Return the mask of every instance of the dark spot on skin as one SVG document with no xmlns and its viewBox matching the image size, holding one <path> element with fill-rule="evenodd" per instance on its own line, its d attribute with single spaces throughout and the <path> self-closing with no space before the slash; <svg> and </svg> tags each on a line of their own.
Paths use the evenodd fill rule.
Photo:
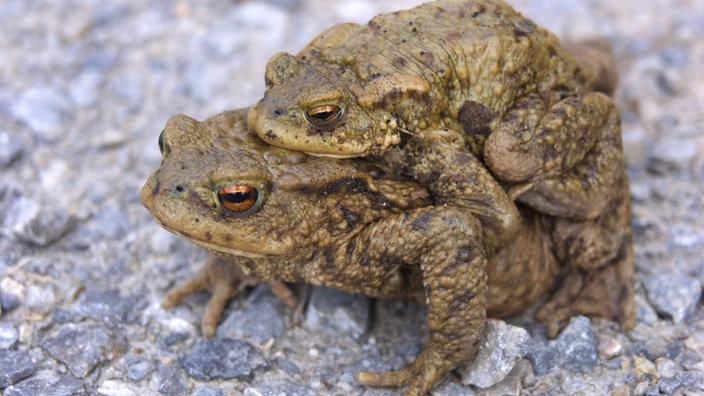
<svg viewBox="0 0 704 396">
<path fill-rule="evenodd" d="M 227 242 L 231 242 L 233 240 L 233 236 L 230 234 L 225 234 L 223 237 L 223 239 Z"/>
<path fill-rule="evenodd" d="M 403 90 L 396 88 L 390 90 L 382 97 L 375 102 L 374 105 L 381 108 L 386 108 L 397 103 L 401 99 L 412 99 L 416 101 L 421 105 L 431 106 L 431 100 L 428 91 L 420 90 Z"/>
<path fill-rule="evenodd" d="M 160 183 L 161 182 L 157 181 L 154 187 L 151 192 L 153 196 L 154 196 L 158 195 L 160 188 Z"/>
<path fill-rule="evenodd" d="M 349 178 L 340 178 L 328 184 L 322 188 L 318 189 L 318 196 L 322 198 L 338 192 L 357 193 L 366 193 L 370 192 L 365 181 L 361 179 L 348 177 Z M 314 192 L 313 189 L 309 190 L 305 190 L 304 192 Z"/>
<path fill-rule="evenodd" d="M 547 47 L 548 53 L 550 57 L 555 57 L 557 55 L 557 51 L 556 48 L 551 45 Z"/>
<path fill-rule="evenodd" d="M 369 256 L 363 255 L 359 258 L 359 262 L 360 266 L 366 267 L 369 266 L 370 262 Z"/>
<path fill-rule="evenodd" d="M 556 107 L 551 110 L 556 117 L 557 115 L 557 118 L 564 119 L 565 119 L 568 117 L 564 108 Z"/>
<path fill-rule="evenodd" d="M 454 311 L 461 309 L 469 303 L 476 297 L 476 293 L 472 290 L 462 290 L 465 292 L 455 297 L 450 304 L 450 309 Z"/>
<path fill-rule="evenodd" d="M 369 176 L 376 180 L 379 179 L 383 178 L 386 174 L 384 170 L 380 168 L 375 166 L 371 166 L 371 167 L 367 169 Z"/>
<path fill-rule="evenodd" d="M 474 18 L 475 18 L 484 13 L 485 11 L 486 13 L 486 7 L 482 5 L 480 5 L 474 8 L 477 8 L 471 13 L 471 17 Z"/>
<path fill-rule="evenodd" d="M 429 184 L 437 181 L 440 176 L 443 172 L 440 170 L 434 170 L 430 172 L 414 175 L 417 180 L 422 184 Z"/>
<path fill-rule="evenodd" d="M 345 260 L 347 263 L 351 262 L 351 261 L 353 257 L 357 242 L 354 238 L 353 240 L 349 241 L 346 247 L 345 256 Z"/>
<path fill-rule="evenodd" d="M 417 33 L 418 32 L 417 27 L 416 29 L 415 27 L 411 29 L 412 34 L 413 33 Z"/>
<path fill-rule="evenodd" d="M 414 231 L 425 231 L 428 229 L 431 216 L 428 212 L 422 214 L 412 221 L 411 225 Z"/>
<path fill-rule="evenodd" d="M 491 133 L 490 124 L 499 114 L 487 106 L 475 101 L 466 101 L 459 110 L 458 115 L 458 120 L 463 129 L 467 134 L 474 135 L 487 136 Z"/>
<path fill-rule="evenodd" d="M 204 234 L 204 237 L 206 241 L 211 241 L 212 239 L 212 234 L 208 231 L 207 230 Z"/>
<path fill-rule="evenodd" d="M 323 251 L 323 255 L 325 260 L 325 266 L 329 269 L 333 269 L 335 266 L 335 257 L 332 251 L 328 248 Z"/>
<path fill-rule="evenodd" d="M 283 109 L 278 108 L 276 109 L 275 109 L 273 113 L 275 114 L 273 115 L 279 116 L 283 115 L 285 113 Z"/>
<path fill-rule="evenodd" d="M 392 65 L 397 68 L 402 68 L 406 66 L 406 60 L 402 57 L 395 57 L 392 62 Z"/>
<path fill-rule="evenodd" d="M 265 134 L 265 135 L 268 139 L 273 140 L 277 139 L 278 136 L 272 131 L 274 130 L 268 130 Z"/>
<path fill-rule="evenodd" d="M 446 38 L 447 36 L 447 39 L 454 41 L 461 39 L 462 36 L 460 32 L 458 31 L 452 31 L 448 33 L 447 32 Z"/>
<path fill-rule="evenodd" d="M 345 219 L 348 224 L 348 227 L 353 228 L 359 223 L 360 219 L 359 215 L 350 211 L 348 208 L 342 208 L 343 215 Z"/>
<path fill-rule="evenodd" d="M 419 54 L 419 60 L 424 64 L 429 67 L 433 67 L 435 60 L 433 53 L 425 51 L 421 51 Z"/>
<path fill-rule="evenodd" d="M 468 246 L 463 247 L 459 247 L 454 261 L 448 264 L 446 268 L 443 269 L 443 274 L 449 276 L 455 274 L 457 268 L 468 265 L 472 258 L 472 248 Z"/>
</svg>

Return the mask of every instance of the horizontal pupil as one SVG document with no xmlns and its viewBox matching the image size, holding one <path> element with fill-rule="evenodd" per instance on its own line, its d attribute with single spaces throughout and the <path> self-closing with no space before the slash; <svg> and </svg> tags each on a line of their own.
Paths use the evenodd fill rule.
<svg viewBox="0 0 704 396">
<path fill-rule="evenodd" d="M 229 193 L 222 196 L 223 200 L 229 203 L 241 203 L 246 201 L 246 200 L 250 199 L 250 195 L 247 193 L 236 192 L 238 193 Z"/>
<path fill-rule="evenodd" d="M 334 113 L 330 111 L 325 111 L 327 112 L 321 112 L 311 115 L 315 118 L 321 120 L 326 120 L 330 118 L 334 115 Z"/>
</svg>

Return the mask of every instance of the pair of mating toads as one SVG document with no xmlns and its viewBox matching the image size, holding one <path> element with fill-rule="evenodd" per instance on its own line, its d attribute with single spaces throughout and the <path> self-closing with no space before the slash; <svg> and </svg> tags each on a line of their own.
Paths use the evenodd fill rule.
<svg viewBox="0 0 704 396">
<path fill-rule="evenodd" d="M 405 11 L 377 16 L 366 25 L 342 24 L 325 31 L 297 55 L 277 53 L 267 65 L 265 97 L 251 109 L 229 111 L 200 122 L 179 114 L 169 120 L 159 140 L 163 163 L 142 188 L 142 201 L 162 226 L 218 255 L 193 280 L 172 290 L 164 300 L 168 307 L 192 292 L 211 286 L 214 292 L 203 321 L 204 334 L 212 336 L 223 306 L 250 279 L 270 282 L 278 294 L 292 301 L 281 283 L 302 281 L 376 297 L 411 297 L 426 304 L 429 335 L 416 361 L 394 372 L 356 374 L 359 384 L 382 386 L 407 386 L 406 395 L 423 395 L 450 371 L 475 357 L 487 316 L 513 315 L 550 293 L 536 317 L 546 324 L 548 336 L 555 336 L 573 314 L 584 314 L 617 320 L 625 327 L 633 326 L 632 255 L 628 186 L 624 165 L 618 112 L 609 96 L 615 86 L 614 68 L 609 51 L 596 43 L 583 43 L 567 51 L 555 37 L 498 0 L 440 0 Z"/>
</svg>

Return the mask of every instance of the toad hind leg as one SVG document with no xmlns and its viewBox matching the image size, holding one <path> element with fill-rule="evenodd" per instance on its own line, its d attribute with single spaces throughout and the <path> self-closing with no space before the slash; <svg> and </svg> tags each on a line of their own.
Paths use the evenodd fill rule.
<svg viewBox="0 0 704 396">
<path fill-rule="evenodd" d="M 521 192 L 517 199 L 540 212 L 554 216 L 588 219 L 599 215 L 608 201 L 610 193 L 618 176 L 618 169 L 624 167 L 618 113 L 611 99 L 600 93 L 589 93 L 580 97 L 568 97 L 546 109 L 544 99 L 534 95 L 524 98 L 517 102 L 515 108 L 505 114 L 500 124 L 487 139 L 484 150 L 484 159 L 488 167 L 500 180 L 515 183 Z"/>
<path fill-rule="evenodd" d="M 535 314 L 537 320 L 546 324 L 546 332 L 549 338 L 554 338 L 566 326 L 572 316 L 579 314 L 604 318 L 617 321 L 623 329 L 630 329 L 634 326 L 635 316 L 632 285 L 633 265 L 632 247 L 629 240 L 623 242 L 622 248 L 614 260 L 602 268 L 592 271 L 581 271 L 577 269 L 572 269 L 557 291 Z"/>
<path fill-rule="evenodd" d="M 621 170 L 616 191 L 602 216 L 593 220 L 579 221 L 571 219 L 556 219 L 550 231 L 557 258 L 568 266 L 568 275 L 550 299 L 535 315 L 538 320 L 546 323 L 548 336 L 554 337 L 573 315 L 580 314 L 602 317 L 620 322 L 623 329 L 630 329 L 634 324 L 635 315 L 634 308 L 632 278 L 634 269 L 630 220 L 630 201 L 628 193 L 629 189 L 625 171 Z"/>
<path fill-rule="evenodd" d="M 354 254 L 374 255 L 381 262 L 397 262 L 420 266 L 422 285 L 413 284 L 413 279 L 405 279 L 412 290 L 424 290 L 427 309 L 427 323 L 429 335 L 422 351 L 412 363 L 396 371 L 376 373 L 366 372 L 357 373 L 356 379 L 361 385 L 384 386 L 397 386 L 408 385 L 405 396 L 424 395 L 449 371 L 472 359 L 476 353 L 482 336 L 486 317 L 486 292 L 487 284 L 486 265 L 482 237 L 482 225 L 466 208 L 448 207 L 430 207 L 413 210 L 376 224 L 361 235 Z M 398 244 L 389 245 L 388 240 L 379 235 L 403 235 Z"/>
<path fill-rule="evenodd" d="M 593 219 L 599 216 L 605 209 L 612 197 L 613 193 L 619 190 L 620 171 L 625 167 L 623 155 L 619 117 L 615 107 L 610 106 L 604 122 L 601 126 L 601 136 L 580 162 L 572 168 L 560 175 L 536 181 L 527 192 L 519 196 L 517 200 L 543 213 L 559 217 L 567 217 L 577 219 Z"/>
</svg>

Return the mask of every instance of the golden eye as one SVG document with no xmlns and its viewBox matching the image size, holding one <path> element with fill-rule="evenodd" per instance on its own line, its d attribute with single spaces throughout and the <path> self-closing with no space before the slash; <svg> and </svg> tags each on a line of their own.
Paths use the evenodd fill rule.
<svg viewBox="0 0 704 396">
<path fill-rule="evenodd" d="M 245 185 L 232 185 L 221 188 L 218 192 L 218 199 L 223 208 L 231 212 L 239 213 L 246 211 L 254 206 L 258 199 L 258 192 L 256 188 Z"/>
<path fill-rule="evenodd" d="M 320 128 L 332 128 L 336 127 L 341 118 L 342 110 L 339 106 L 333 105 L 322 105 L 306 110 L 306 117 L 309 123 L 315 127 Z"/>
</svg>

